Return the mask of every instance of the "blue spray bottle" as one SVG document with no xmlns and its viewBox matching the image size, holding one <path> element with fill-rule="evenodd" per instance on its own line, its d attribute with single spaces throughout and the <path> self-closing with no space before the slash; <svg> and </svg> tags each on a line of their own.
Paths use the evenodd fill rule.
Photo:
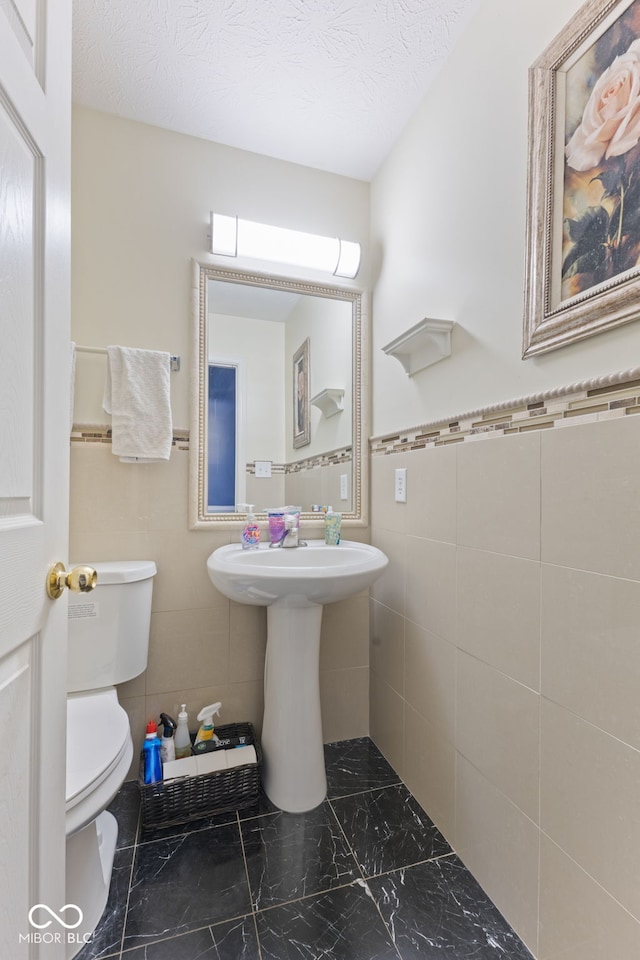
<svg viewBox="0 0 640 960">
<path fill-rule="evenodd" d="M 161 742 L 157 735 L 157 726 L 155 722 L 151 721 L 147 724 L 146 733 L 146 737 L 143 745 L 144 767 L 144 783 L 149 784 L 163 780 L 161 753 Z"/>
</svg>

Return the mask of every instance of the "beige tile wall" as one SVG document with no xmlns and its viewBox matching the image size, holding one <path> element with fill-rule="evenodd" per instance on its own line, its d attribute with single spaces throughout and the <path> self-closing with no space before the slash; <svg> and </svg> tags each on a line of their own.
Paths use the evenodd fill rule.
<svg viewBox="0 0 640 960">
<path fill-rule="evenodd" d="M 352 472 L 351 463 L 347 461 L 339 464 L 327 464 L 296 472 L 286 474 L 284 483 L 285 487 L 284 502 L 288 504 L 301 505 L 304 511 L 310 511 L 313 503 L 333 507 L 335 511 L 343 511 L 347 512 L 352 509 L 350 496 L 346 502 L 340 499 L 340 478 L 343 474 L 347 476 L 347 487 L 350 492 L 352 481 Z"/>
<path fill-rule="evenodd" d="M 247 472 L 246 483 L 247 502 L 252 503 L 260 510 L 271 507 L 277 507 L 285 504 L 300 505 L 305 512 L 310 511 L 313 504 L 332 506 L 335 511 L 351 511 L 351 495 L 346 501 L 341 499 L 340 493 L 341 489 L 340 479 L 342 475 L 347 475 L 347 489 L 351 491 L 352 477 L 352 466 L 350 460 L 336 464 L 329 463 L 292 473 L 274 473 L 271 478 L 257 478 Z"/>
<path fill-rule="evenodd" d="M 371 592 L 371 735 L 539 960 L 637 960 L 640 946 L 640 416 L 622 417 L 372 457 L 372 540 L 390 556 L 391 564 Z M 407 466 L 407 504 L 393 502 L 393 472 Z"/>
<path fill-rule="evenodd" d="M 204 532 L 187 529 L 188 451 L 175 448 L 168 464 L 123 464 L 112 455 L 110 443 L 73 443 L 71 450 L 71 505 L 70 556 L 75 562 L 120 559 L 153 559 L 159 568 L 154 583 L 149 658 L 146 673 L 120 686 L 119 697 L 130 717 L 135 743 L 142 744 L 146 722 L 164 711 L 175 716 L 185 701 L 192 721 L 203 705 L 222 700 L 221 721 L 251 721 L 260 731 L 263 707 L 263 668 L 266 637 L 266 609 L 232 603 L 213 588 L 206 571 L 206 559 L 213 549 L 239 537 L 239 531 Z M 325 742 L 369 734 L 369 607 L 366 593 L 324 608 L 321 647 L 321 696 Z M 352 539 L 368 539 L 367 529 L 355 528 L 347 534 Z M 129 776 L 137 776 L 135 759 Z"/>
</svg>

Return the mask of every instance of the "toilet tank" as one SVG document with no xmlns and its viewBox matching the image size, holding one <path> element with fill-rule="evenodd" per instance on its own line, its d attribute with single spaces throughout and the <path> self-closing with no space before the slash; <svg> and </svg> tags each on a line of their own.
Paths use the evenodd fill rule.
<svg viewBox="0 0 640 960">
<path fill-rule="evenodd" d="M 143 672 L 147 665 L 153 578 L 157 571 L 154 561 L 112 561 L 108 562 L 87 563 L 97 571 L 98 581 L 93 591 L 85 594 L 69 593 L 67 692 L 73 692 L 103 688 L 127 681 Z"/>
</svg>

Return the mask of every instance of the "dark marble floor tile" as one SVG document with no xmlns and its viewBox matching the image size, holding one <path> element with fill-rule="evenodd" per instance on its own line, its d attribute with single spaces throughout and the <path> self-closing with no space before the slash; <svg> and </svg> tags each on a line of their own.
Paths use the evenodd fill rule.
<svg viewBox="0 0 640 960">
<path fill-rule="evenodd" d="M 329 799 L 399 782 L 401 780 L 370 738 L 365 737 L 324 745 L 328 789 L 327 794 Z"/>
<path fill-rule="evenodd" d="M 125 931 L 124 946 L 128 948 L 194 930 L 209 924 L 231 919 L 250 913 L 250 900 L 238 824 L 229 824 L 176 837 L 137 845 Z"/>
<path fill-rule="evenodd" d="M 458 960 L 532 960 L 531 955 L 469 872 L 457 857 L 453 856 L 411 867 L 369 881 L 370 888 L 390 929 L 403 960 L 441 960 L 445 957 L 454 957 Z"/>
<path fill-rule="evenodd" d="M 358 869 L 329 806 L 326 802 L 314 810 L 301 814 L 278 813 L 242 822 L 241 827 L 252 899 L 256 909 L 261 909 L 348 883 L 360 876 Z"/>
<path fill-rule="evenodd" d="M 256 918 L 262 955 L 262 960 L 317 960 L 324 957 L 333 960 L 398 960 L 398 955 L 373 901 L 361 881 L 299 902 L 284 905 L 259 913 Z"/>
<path fill-rule="evenodd" d="M 117 849 L 132 845 L 136 842 L 139 821 L 140 805 L 140 794 L 137 782 L 133 781 L 126 781 L 122 786 L 120 790 L 107 809 L 114 815 L 118 823 Z"/>
<path fill-rule="evenodd" d="M 126 960 L 219 960 L 209 926 L 197 931 L 127 950 L 121 955 Z"/>
<path fill-rule="evenodd" d="M 260 960 L 257 935 L 253 915 L 236 921 L 215 925 L 210 928 L 214 943 L 218 952 L 214 954 L 215 960 Z"/>
<path fill-rule="evenodd" d="M 238 920 L 226 922 L 177 937 L 153 943 L 124 952 L 122 956 L 123 960 L 260 960 L 254 921 L 252 915 Z"/>
<path fill-rule="evenodd" d="M 125 921 L 125 916 L 134 848 L 128 847 L 115 852 L 110 891 L 105 910 L 91 940 L 78 954 L 76 960 L 91 960 L 119 954 Z"/>
<path fill-rule="evenodd" d="M 451 853 L 451 848 L 430 819 L 411 795 L 404 785 L 400 784 L 331 801 L 333 807 L 365 876 L 369 877 L 418 862 Z"/>
</svg>

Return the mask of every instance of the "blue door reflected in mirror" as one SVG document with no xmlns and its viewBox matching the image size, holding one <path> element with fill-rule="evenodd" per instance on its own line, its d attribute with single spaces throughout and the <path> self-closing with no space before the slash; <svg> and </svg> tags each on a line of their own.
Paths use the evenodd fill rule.
<svg viewBox="0 0 640 960">
<path fill-rule="evenodd" d="M 232 365 L 210 363 L 208 374 L 208 509 L 212 512 L 234 512 L 236 501 L 236 475 L 237 413 L 237 368 Z"/>
</svg>

